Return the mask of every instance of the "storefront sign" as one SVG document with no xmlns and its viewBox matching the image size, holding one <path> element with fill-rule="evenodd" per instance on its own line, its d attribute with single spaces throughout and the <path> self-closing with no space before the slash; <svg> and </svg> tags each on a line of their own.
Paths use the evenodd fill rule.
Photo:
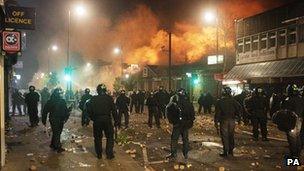
<svg viewBox="0 0 304 171">
<path fill-rule="evenodd" d="M 3 31 L 2 34 L 2 50 L 8 53 L 15 53 L 20 52 L 21 48 L 21 37 L 20 32 L 14 31 Z"/>
<path fill-rule="evenodd" d="M 6 8 L 5 26 L 6 28 L 21 29 L 34 30 L 35 28 L 35 21 L 36 15 L 35 8 L 20 7 L 12 6 L 11 6 Z"/>
</svg>

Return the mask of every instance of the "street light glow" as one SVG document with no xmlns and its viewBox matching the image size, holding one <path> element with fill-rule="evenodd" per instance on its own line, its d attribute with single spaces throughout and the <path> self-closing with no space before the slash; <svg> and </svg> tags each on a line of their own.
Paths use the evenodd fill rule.
<svg viewBox="0 0 304 171">
<path fill-rule="evenodd" d="M 56 45 L 52 45 L 52 51 L 57 51 L 58 50 L 58 46 Z"/>
<path fill-rule="evenodd" d="M 75 13 L 79 16 L 84 16 L 86 14 L 86 10 L 84 6 L 81 4 L 79 4 L 75 6 Z"/>
<path fill-rule="evenodd" d="M 71 76 L 69 75 L 65 75 L 64 77 L 65 81 L 70 82 L 71 80 Z"/>
<path fill-rule="evenodd" d="M 215 22 L 217 17 L 215 13 L 211 11 L 208 11 L 204 13 L 203 16 L 203 20 L 209 23 Z"/>
<path fill-rule="evenodd" d="M 128 74 L 126 74 L 125 77 L 127 79 L 131 76 Z"/>
<path fill-rule="evenodd" d="M 117 47 L 116 48 L 115 47 L 113 51 L 114 53 L 115 54 L 117 55 L 121 53 L 121 49 Z"/>
<path fill-rule="evenodd" d="M 86 65 L 87 67 L 91 67 L 91 63 L 87 63 Z"/>
</svg>

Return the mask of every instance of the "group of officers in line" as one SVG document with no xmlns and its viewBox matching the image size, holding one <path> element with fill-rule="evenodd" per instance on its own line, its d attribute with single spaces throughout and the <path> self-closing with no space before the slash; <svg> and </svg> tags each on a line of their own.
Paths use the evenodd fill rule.
<svg viewBox="0 0 304 171">
<path fill-rule="evenodd" d="M 223 152 L 219 155 L 223 157 L 233 156 L 235 121 L 240 118 L 246 113 L 250 115 L 250 120 L 253 127 L 253 140 L 258 141 L 260 128 L 263 141 L 268 141 L 267 134 L 267 112 L 269 108 L 269 102 L 264 94 L 263 89 L 258 87 L 254 89 L 250 96 L 246 97 L 242 103 L 238 102 L 232 95 L 231 89 L 225 86 L 222 90 L 222 96 L 215 102 L 215 113 L 214 120 L 215 126 L 220 134 L 223 145 Z M 106 156 L 108 160 L 114 158 L 113 148 L 114 146 L 114 127 L 121 128 L 121 119 L 123 115 L 125 119 L 125 128 L 127 128 L 129 123 L 129 107 L 133 101 L 126 96 L 126 92 L 122 90 L 115 100 L 108 92 L 104 84 L 97 85 L 97 95 L 90 95 L 90 90 L 86 89 L 84 94 L 79 104 L 80 109 L 83 111 L 82 122 L 83 126 L 88 125 L 91 119 L 93 122 L 93 129 L 95 148 L 97 158 L 102 158 L 102 142 L 103 132 L 107 138 L 106 145 Z M 167 117 L 169 122 L 173 125 L 171 137 L 171 153 L 166 157 L 173 161 L 177 155 L 177 143 L 180 136 L 182 137 L 183 145 L 183 154 L 186 160 L 188 158 L 189 144 L 188 130 L 192 127 L 195 119 L 195 113 L 193 105 L 185 89 L 179 89 L 176 93 L 169 95 L 161 86 L 158 91 L 150 93 L 146 100 L 149 115 L 148 124 L 152 128 L 152 118 L 155 117 L 156 126 L 160 128 L 159 116 Z M 287 97 L 281 102 L 280 109 L 273 114 L 273 120 L 278 126 L 279 130 L 286 132 L 290 150 L 290 155 L 294 157 L 299 157 L 304 142 L 302 125 L 304 110 L 304 99 L 299 95 L 299 90 L 296 85 L 289 85 L 287 88 Z M 53 133 L 50 148 L 60 153 L 65 150 L 61 147 L 60 138 L 64 123 L 68 120 L 69 114 L 72 109 L 68 107 L 63 97 L 63 93 L 60 88 L 56 88 L 43 108 L 42 117 L 42 122 L 45 126 L 48 114 L 49 120 Z M 38 103 L 34 89 L 31 85 L 30 91 L 33 103 Z M 36 113 L 36 109 L 32 109 L 28 104 L 29 116 L 31 112 Z"/>
</svg>

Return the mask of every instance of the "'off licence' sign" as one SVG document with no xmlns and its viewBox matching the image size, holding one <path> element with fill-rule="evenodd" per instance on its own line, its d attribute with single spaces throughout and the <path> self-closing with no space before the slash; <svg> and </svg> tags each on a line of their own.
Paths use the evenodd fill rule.
<svg viewBox="0 0 304 171">
<path fill-rule="evenodd" d="M 35 21 L 36 15 L 35 8 L 22 7 L 10 6 L 8 7 L 6 7 L 5 12 L 6 10 L 5 22 L 5 26 L 6 28 L 21 29 L 34 30 L 35 28 Z"/>
</svg>

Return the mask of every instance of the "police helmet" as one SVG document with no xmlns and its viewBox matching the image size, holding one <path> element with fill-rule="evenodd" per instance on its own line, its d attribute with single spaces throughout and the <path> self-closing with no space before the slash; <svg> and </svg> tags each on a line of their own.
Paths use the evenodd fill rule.
<svg viewBox="0 0 304 171">
<path fill-rule="evenodd" d="M 299 87 L 298 89 L 297 85 L 293 84 L 294 85 L 288 85 L 286 89 L 286 91 L 288 96 L 294 95 L 298 95 L 299 91 Z"/>
<path fill-rule="evenodd" d="M 86 88 L 85 91 L 86 94 L 89 94 L 90 93 L 90 89 L 88 88 Z"/>
<path fill-rule="evenodd" d="M 60 88 L 55 88 L 53 91 L 53 92 L 52 96 L 56 98 L 62 97 L 60 96 L 63 94 L 63 90 Z"/>
<path fill-rule="evenodd" d="M 256 89 L 255 87 L 253 91 L 255 95 L 262 95 L 264 92 L 263 88 L 259 87 L 256 87 Z"/>
<path fill-rule="evenodd" d="M 184 88 L 180 88 L 180 90 L 179 88 L 177 92 L 179 93 L 177 94 L 184 95 L 186 94 L 186 90 Z"/>
<path fill-rule="evenodd" d="M 121 95 L 122 94 L 125 94 L 127 92 L 124 90 L 120 90 Z"/>
<path fill-rule="evenodd" d="M 96 89 L 98 94 L 106 93 L 107 91 L 106 85 L 104 84 L 99 84 Z"/>
<path fill-rule="evenodd" d="M 232 92 L 231 88 L 229 87 L 223 87 L 222 92 L 223 96 L 231 96 Z"/>
<path fill-rule="evenodd" d="M 33 85 L 29 86 L 29 91 L 35 91 L 35 86 L 31 86 Z"/>
</svg>

